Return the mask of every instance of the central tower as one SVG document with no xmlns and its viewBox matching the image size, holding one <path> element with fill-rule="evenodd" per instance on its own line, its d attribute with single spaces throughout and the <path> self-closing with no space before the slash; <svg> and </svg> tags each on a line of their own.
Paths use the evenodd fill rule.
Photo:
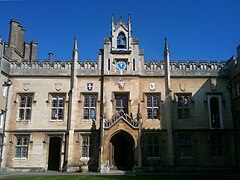
<svg viewBox="0 0 240 180">
<path fill-rule="evenodd" d="M 121 15 L 119 20 L 116 24 L 114 20 L 114 15 L 112 15 L 111 33 L 111 37 L 107 38 L 104 39 L 104 74 L 113 75 L 118 75 L 123 73 L 125 75 L 129 75 L 140 74 L 141 72 L 141 68 L 143 64 L 143 55 L 144 57 L 143 51 L 139 50 L 139 41 L 137 38 L 133 38 L 132 35 L 131 21 L 131 17 L 132 16 L 128 15 L 128 23 L 124 22 L 122 17 Z M 120 61 L 125 66 L 124 70 L 119 70 L 118 66 Z"/>
</svg>

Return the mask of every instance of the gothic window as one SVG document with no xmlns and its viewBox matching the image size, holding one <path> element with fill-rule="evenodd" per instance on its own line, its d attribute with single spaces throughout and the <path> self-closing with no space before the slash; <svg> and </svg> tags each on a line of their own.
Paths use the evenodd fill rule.
<svg viewBox="0 0 240 180">
<path fill-rule="evenodd" d="M 135 65 L 136 67 L 135 63 L 135 59 L 133 59 L 133 71 L 137 70 L 136 69 L 136 68 Z"/>
<path fill-rule="evenodd" d="M 19 112 L 19 116 L 18 120 L 21 121 L 27 121 L 31 120 L 32 107 L 32 103 L 33 97 L 32 95 L 27 95 L 28 94 L 24 95 L 20 95 L 20 101 Z"/>
<path fill-rule="evenodd" d="M 189 119 L 191 118 L 190 115 L 191 106 L 190 105 L 191 99 L 191 95 L 189 94 L 176 94 L 177 102 L 178 118 L 179 119 Z"/>
<path fill-rule="evenodd" d="M 183 135 L 185 136 L 180 136 L 179 139 L 179 152 L 180 158 L 187 158 L 192 157 L 192 149 L 191 136 L 187 135 Z"/>
<path fill-rule="evenodd" d="M 63 95 L 53 95 L 52 98 L 52 102 L 51 117 L 52 120 L 63 120 L 64 118 L 64 99 L 65 99 Z"/>
<path fill-rule="evenodd" d="M 149 158 L 160 157 L 160 138 L 159 134 L 147 134 L 147 157 Z"/>
<path fill-rule="evenodd" d="M 84 108 L 83 119 L 90 119 L 95 120 L 96 118 L 96 97 L 97 99 L 96 95 L 84 95 Z"/>
<path fill-rule="evenodd" d="M 82 157 L 89 157 L 89 153 L 90 143 L 90 136 L 88 135 L 82 135 Z"/>
<path fill-rule="evenodd" d="M 127 113 L 128 113 L 128 95 L 126 94 L 115 94 L 116 106 L 116 112 L 124 111 L 122 112 Z"/>
<path fill-rule="evenodd" d="M 223 136 L 219 134 L 211 134 L 210 138 L 211 144 L 211 153 L 212 157 L 219 157 L 223 156 Z"/>
<path fill-rule="evenodd" d="M 29 141 L 29 135 L 19 135 L 17 136 L 16 137 L 15 152 L 15 158 L 18 159 L 27 159 L 28 157 Z"/>
<path fill-rule="evenodd" d="M 108 59 L 108 71 L 110 71 L 110 59 Z"/>
<path fill-rule="evenodd" d="M 126 47 L 126 38 L 124 33 L 122 32 L 120 33 L 119 34 L 117 40 L 117 48 L 121 49 L 125 49 Z"/>
<path fill-rule="evenodd" d="M 148 94 L 147 97 L 147 119 L 158 119 L 160 118 L 159 116 L 160 114 L 159 111 L 160 113 L 159 108 L 159 95 L 155 94 Z"/>
<path fill-rule="evenodd" d="M 222 124 L 221 109 L 221 96 L 219 95 L 209 95 L 208 98 L 209 115 L 210 125 L 211 128 L 222 128 Z"/>
</svg>

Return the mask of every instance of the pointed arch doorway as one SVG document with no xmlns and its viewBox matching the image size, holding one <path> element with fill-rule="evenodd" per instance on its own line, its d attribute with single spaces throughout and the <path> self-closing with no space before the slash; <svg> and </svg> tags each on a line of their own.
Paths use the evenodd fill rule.
<svg viewBox="0 0 240 180">
<path fill-rule="evenodd" d="M 110 164 L 115 168 L 121 170 L 130 170 L 133 168 L 134 164 L 134 155 L 135 145 L 133 137 L 130 134 L 125 131 L 119 131 L 119 132 L 112 136 L 112 137 L 110 141 Z"/>
</svg>

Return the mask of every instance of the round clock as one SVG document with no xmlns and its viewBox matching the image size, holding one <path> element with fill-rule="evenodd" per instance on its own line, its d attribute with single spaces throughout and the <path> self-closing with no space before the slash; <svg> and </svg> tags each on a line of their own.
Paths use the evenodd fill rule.
<svg viewBox="0 0 240 180">
<path fill-rule="evenodd" d="M 119 61 L 117 64 L 117 69 L 121 71 L 125 70 L 126 68 L 126 63 L 123 61 Z"/>
</svg>

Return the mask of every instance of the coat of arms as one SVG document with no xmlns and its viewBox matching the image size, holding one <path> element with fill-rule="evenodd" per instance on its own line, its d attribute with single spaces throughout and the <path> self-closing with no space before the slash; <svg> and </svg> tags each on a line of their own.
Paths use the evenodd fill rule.
<svg viewBox="0 0 240 180">
<path fill-rule="evenodd" d="M 124 79 L 122 78 L 120 78 L 118 82 L 118 85 L 120 89 L 123 89 L 125 85 Z"/>
<path fill-rule="evenodd" d="M 154 91 L 156 87 L 155 83 L 149 83 L 149 89 L 152 91 Z"/>
<path fill-rule="evenodd" d="M 87 83 L 87 90 L 90 91 L 93 89 L 93 83 Z"/>
</svg>

